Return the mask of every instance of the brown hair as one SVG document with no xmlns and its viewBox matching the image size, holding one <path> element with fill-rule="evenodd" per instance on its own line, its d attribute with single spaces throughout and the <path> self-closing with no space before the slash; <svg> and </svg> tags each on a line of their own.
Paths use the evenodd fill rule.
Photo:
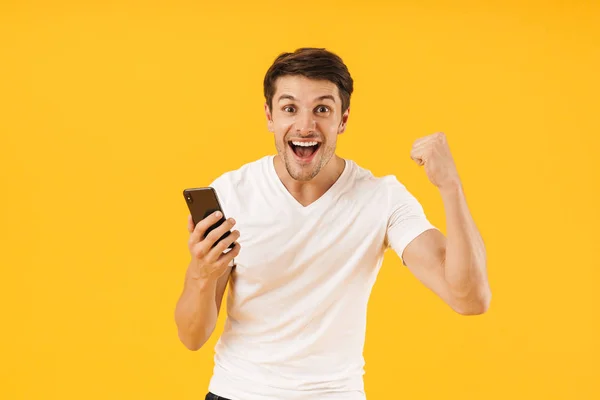
<svg viewBox="0 0 600 400">
<path fill-rule="evenodd" d="M 353 80 L 349 72 L 347 67 L 339 56 L 322 48 L 299 48 L 293 53 L 282 53 L 275 60 L 267 72 L 264 79 L 264 95 L 270 110 L 272 110 L 272 103 L 275 92 L 275 82 L 279 77 L 289 75 L 300 75 L 310 79 L 323 80 L 327 80 L 335 84 L 338 88 L 342 104 L 342 113 L 346 111 L 350 105 L 350 98 L 353 91 Z"/>
</svg>

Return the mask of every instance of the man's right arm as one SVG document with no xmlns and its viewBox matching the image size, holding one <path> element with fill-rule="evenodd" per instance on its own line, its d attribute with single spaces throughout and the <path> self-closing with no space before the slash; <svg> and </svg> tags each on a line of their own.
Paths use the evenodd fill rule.
<svg viewBox="0 0 600 400">
<path fill-rule="evenodd" d="M 240 235 L 239 231 L 235 231 L 215 244 L 226 232 L 232 229 L 235 224 L 235 220 L 230 218 L 213 230 L 204 238 L 205 232 L 222 217 L 222 212 L 215 212 L 194 226 L 191 216 L 188 217 L 188 230 L 190 234 L 188 245 L 191 257 L 186 273 L 183 291 L 177 303 L 175 311 L 175 320 L 181 342 L 189 349 L 195 351 L 201 348 L 210 337 L 215 328 L 224 293 L 231 271 L 234 258 L 239 254 L 240 246 L 236 241 Z M 233 248 L 225 254 L 225 250 L 233 243 Z"/>
<path fill-rule="evenodd" d="M 193 351 L 199 350 L 208 340 L 214 331 L 219 313 L 225 289 L 227 285 L 231 269 L 229 266 L 225 273 L 217 279 L 198 279 L 191 277 L 189 273 L 186 273 L 184 288 L 176 307 L 175 316 L 175 320 L 177 325 L 179 338 L 184 345 L 189 349 Z"/>
</svg>

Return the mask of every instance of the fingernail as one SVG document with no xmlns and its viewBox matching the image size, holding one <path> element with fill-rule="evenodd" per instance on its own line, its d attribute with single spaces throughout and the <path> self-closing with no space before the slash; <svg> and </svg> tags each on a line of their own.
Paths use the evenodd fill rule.
<svg viewBox="0 0 600 400">
<path fill-rule="evenodd" d="M 222 216 L 221 213 L 222 212 L 217 211 L 215 214 L 216 217 L 219 218 Z"/>
</svg>

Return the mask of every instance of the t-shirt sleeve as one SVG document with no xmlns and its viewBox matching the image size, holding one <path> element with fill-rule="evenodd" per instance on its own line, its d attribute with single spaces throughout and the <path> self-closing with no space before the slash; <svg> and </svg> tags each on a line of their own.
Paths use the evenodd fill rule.
<svg viewBox="0 0 600 400">
<path fill-rule="evenodd" d="M 226 204 L 228 197 L 226 192 L 228 191 L 227 180 L 225 175 L 221 175 L 214 179 L 208 186 L 213 188 L 216 192 L 220 203 L 222 207 L 224 212 L 226 213 L 226 209 L 228 208 Z"/>
<path fill-rule="evenodd" d="M 392 248 L 398 255 L 405 266 L 403 253 L 407 245 L 422 233 L 430 229 L 437 229 L 428 219 L 425 214 L 423 208 L 416 198 L 393 176 L 387 176 L 389 201 L 388 206 L 388 218 L 386 236 L 386 244 L 388 248 Z"/>
</svg>

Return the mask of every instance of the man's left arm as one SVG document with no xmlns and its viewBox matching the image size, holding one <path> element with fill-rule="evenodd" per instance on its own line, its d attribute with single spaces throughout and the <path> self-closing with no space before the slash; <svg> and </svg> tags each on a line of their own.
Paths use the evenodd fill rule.
<svg viewBox="0 0 600 400">
<path fill-rule="evenodd" d="M 439 189 L 445 208 L 447 237 L 437 230 L 427 230 L 407 245 L 402 254 L 403 261 L 412 273 L 426 286 L 437 294 L 458 313 L 468 315 L 481 314 L 488 309 L 491 299 L 491 292 L 487 278 L 486 263 L 486 250 L 481 236 L 469 211 L 459 176 L 445 136 L 440 132 L 415 141 L 410 157 L 419 165 L 423 166 L 430 181 Z"/>
</svg>

